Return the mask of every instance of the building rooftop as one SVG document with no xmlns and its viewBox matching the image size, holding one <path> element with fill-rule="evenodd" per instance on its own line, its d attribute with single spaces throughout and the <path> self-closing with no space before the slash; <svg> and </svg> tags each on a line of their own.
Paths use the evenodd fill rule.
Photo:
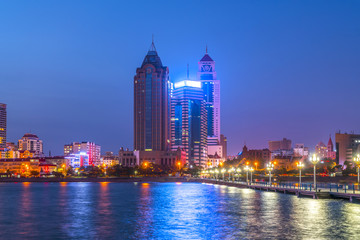
<svg viewBox="0 0 360 240">
<path fill-rule="evenodd" d="M 200 61 L 202 62 L 213 61 L 213 59 L 206 53 Z"/>
</svg>

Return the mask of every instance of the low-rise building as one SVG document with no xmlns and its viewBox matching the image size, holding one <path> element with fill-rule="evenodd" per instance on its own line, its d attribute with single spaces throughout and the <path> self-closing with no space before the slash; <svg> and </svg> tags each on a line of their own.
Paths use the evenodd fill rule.
<svg viewBox="0 0 360 240">
<path fill-rule="evenodd" d="M 226 160 L 226 159 L 220 156 L 216 153 L 214 154 L 216 155 L 208 155 L 207 164 L 205 165 L 209 168 L 213 167 L 217 167 L 219 166 L 221 162 L 225 162 Z"/>
</svg>

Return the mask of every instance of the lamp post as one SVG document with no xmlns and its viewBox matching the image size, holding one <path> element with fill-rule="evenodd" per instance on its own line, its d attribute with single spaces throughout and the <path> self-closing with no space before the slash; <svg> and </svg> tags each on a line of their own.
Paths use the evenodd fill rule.
<svg viewBox="0 0 360 240">
<path fill-rule="evenodd" d="M 358 180 L 357 180 L 359 185 L 360 181 L 360 154 L 356 154 L 358 155 L 355 157 L 354 156 L 354 161 L 357 166 Z"/>
<path fill-rule="evenodd" d="M 317 154 L 313 154 L 313 155 L 314 156 L 310 157 L 310 161 L 314 166 L 314 187 L 316 193 L 317 191 L 316 176 L 316 164 L 319 162 L 320 158 L 315 155 Z"/>
<path fill-rule="evenodd" d="M 244 168 L 246 172 L 246 179 L 247 185 L 249 183 L 248 178 L 249 167 L 247 166 Z"/>
<path fill-rule="evenodd" d="M 231 169 L 232 177 L 232 181 L 234 181 L 235 168 L 233 166 Z"/>
<path fill-rule="evenodd" d="M 267 169 L 269 172 L 269 183 L 271 187 L 271 171 L 273 170 L 274 166 L 271 162 L 267 164 Z"/>
<path fill-rule="evenodd" d="M 225 179 L 225 175 L 226 169 L 223 168 L 221 171 L 221 172 L 223 176 L 223 182 Z"/>
<path fill-rule="evenodd" d="M 216 176 L 216 180 L 218 180 L 218 178 L 219 170 L 217 169 L 215 169 Z"/>
<path fill-rule="evenodd" d="M 236 171 L 238 175 L 238 182 L 240 179 L 241 168 L 239 166 L 236 170 Z"/>
<path fill-rule="evenodd" d="M 214 178 L 214 170 L 211 169 L 210 171 L 211 175 L 211 178 Z"/>
<path fill-rule="evenodd" d="M 254 168 L 252 167 L 248 170 L 250 170 L 250 186 L 252 183 L 252 173 L 254 170 Z"/>
<path fill-rule="evenodd" d="M 304 166 L 305 165 L 301 162 L 300 161 L 297 165 L 297 166 L 299 169 L 299 187 L 301 190 L 301 170 Z"/>
</svg>

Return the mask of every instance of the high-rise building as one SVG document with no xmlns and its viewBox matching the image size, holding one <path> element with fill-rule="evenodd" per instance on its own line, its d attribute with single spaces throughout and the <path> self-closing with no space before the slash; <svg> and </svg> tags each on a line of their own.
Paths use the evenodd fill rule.
<svg viewBox="0 0 360 240">
<path fill-rule="evenodd" d="M 6 109 L 7 105 L 2 103 L 0 103 L 0 151 L 5 150 L 6 146 L 6 141 L 7 123 L 7 111 Z"/>
<path fill-rule="evenodd" d="M 208 137 L 215 137 L 217 140 L 217 144 L 219 144 L 221 140 L 220 137 L 220 81 L 217 77 L 217 74 L 215 70 L 215 61 L 210 57 L 206 47 L 206 52 L 202 59 L 198 62 L 198 68 L 197 79 L 201 82 L 204 93 L 204 98 L 206 103 L 207 117 L 207 122 L 208 134 L 207 132 Z M 211 145 L 211 140 L 207 142 Z"/>
<path fill-rule="evenodd" d="M 80 142 L 82 143 L 77 142 L 73 142 L 73 143 L 65 145 L 64 146 L 64 156 L 68 156 L 76 154 L 80 154 L 83 156 L 87 155 L 88 159 L 85 166 L 90 165 L 94 165 L 96 166 L 100 165 L 101 161 L 101 146 L 94 144 L 96 143 L 90 142 Z"/>
<path fill-rule="evenodd" d="M 34 134 L 28 133 L 26 133 L 18 142 L 18 149 L 20 152 L 21 153 L 26 154 L 23 156 L 29 156 L 36 157 L 43 156 L 43 144 L 42 140 L 40 140 L 38 136 Z"/>
<path fill-rule="evenodd" d="M 360 153 L 360 134 L 349 134 L 345 133 L 343 134 L 339 132 L 335 134 L 336 150 L 336 160 L 338 164 L 343 165 L 345 161 L 352 161 L 354 156 L 355 156 Z"/>
<path fill-rule="evenodd" d="M 292 146 L 291 148 L 292 143 L 291 140 L 284 138 L 282 139 L 284 140 L 276 141 L 270 141 L 268 142 L 269 148 L 270 151 L 273 152 L 279 150 L 291 150 Z"/>
<path fill-rule="evenodd" d="M 222 133 L 220 136 L 220 145 L 222 146 L 223 154 L 223 158 L 227 159 L 227 137 L 225 137 Z"/>
<path fill-rule="evenodd" d="M 207 114 L 203 90 L 200 82 L 198 81 L 185 80 L 175 83 L 172 93 L 171 106 L 171 140 L 172 150 L 184 149 L 186 153 L 186 158 L 189 164 L 194 164 L 200 166 L 205 166 L 207 157 Z"/>
<path fill-rule="evenodd" d="M 157 53 L 154 43 L 152 42 L 151 46 L 140 68 L 137 68 L 135 77 L 134 78 L 134 149 L 142 151 L 164 151 L 169 150 L 170 144 L 170 120 L 169 122 L 170 110 L 169 72 L 168 67 L 164 66 L 163 65 L 160 58 Z"/>
</svg>

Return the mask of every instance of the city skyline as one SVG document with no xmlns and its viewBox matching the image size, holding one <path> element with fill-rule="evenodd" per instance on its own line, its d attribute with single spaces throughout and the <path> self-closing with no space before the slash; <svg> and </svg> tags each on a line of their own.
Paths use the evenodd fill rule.
<svg viewBox="0 0 360 240">
<path fill-rule="evenodd" d="M 50 20 L 48 24 L 31 19 L 31 14 L 24 10 L 31 9 L 34 14 L 40 10 L 29 5 L 13 10 L 14 17 L 5 11 L 16 7 L 10 3 L 5 4 L 0 20 L 9 23 L 2 31 L 8 38 L 0 40 L 3 57 L 0 63 L 3 67 L 0 73 L 3 86 L 0 90 L 0 102 L 7 104 L 7 140 L 15 142 L 29 130 L 44 140 L 44 153 L 61 154 L 63 143 L 86 140 L 99 143 L 107 151 L 116 151 L 122 146 L 132 148 L 132 77 L 146 52 L 153 33 L 159 54 L 169 70 L 171 80 L 175 82 L 186 77 L 186 64 L 190 65 L 190 78 L 195 79 L 197 64 L 205 52 L 205 46 L 209 45 L 209 52 L 216 62 L 218 75 L 221 80 L 222 110 L 222 131 L 228 138 L 230 156 L 241 150 L 245 140 L 249 148 L 266 148 L 269 140 L 278 140 L 284 137 L 291 139 L 295 143 L 304 143 L 312 149 L 320 141 L 326 141 L 330 133 L 334 139 L 337 130 L 360 132 L 357 122 L 356 101 L 359 71 L 356 67 L 360 54 L 360 50 L 356 43 L 359 38 L 359 31 L 354 31 L 359 18 L 356 13 L 359 8 L 358 4 L 348 5 L 326 4 L 312 3 L 313 9 L 302 7 L 304 14 L 295 9 L 301 4 L 279 3 L 278 7 L 245 3 L 233 4 L 235 10 L 230 10 L 228 5 L 220 6 L 230 12 L 240 11 L 242 17 L 226 17 L 222 20 L 209 18 L 209 25 L 214 26 L 212 33 L 193 28 L 186 28 L 190 37 L 180 36 L 174 37 L 175 31 L 166 22 L 167 30 L 147 29 L 134 40 L 130 35 L 148 14 L 141 10 L 144 15 L 124 30 L 107 31 L 113 19 L 102 14 L 98 20 L 91 19 L 91 14 L 96 13 L 95 6 L 86 7 L 87 12 L 80 14 L 85 20 L 75 19 L 75 13 L 65 7 L 46 5 L 50 10 L 59 7 L 59 12 L 71 14 L 69 22 L 58 22 L 59 15 L 43 14 Z M 202 23 L 201 18 L 209 15 L 204 12 L 195 13 L 201 7 L 198 3 L 173 6 L 166 14 L 173 14 L 177 6 L 182 9 L 194 6 L 188 11 L 192 23 Z M 68 26 L 71 20 L 78 24 L 90 21 L 95 29 L 101 29 L 107 26 L 100 37 L 92 36 L 93 27 Z M 217 26 L 217 20 L 228 29 L 239 27 L 239 33 L 233 33 L 237 41 L 232 39 Z M 121 23 L 125 17 L 115 17 L 115 11 L 106 6 L 104 11 Z M 183 22 L 172 19 L 171 23 L 184 30 Z M 29 23 L 35 25 L 30 37 L 26 30 Z M 261 18 L 261 13 L 270 16 L 278 14 L 278 18 Z M 207 6 L 208 14 L 215 11 L 214 6 Z M 18 21 L 13 21 L 21 12 L 24 16 Z M 296 17 L 300 17 L 304 21 L 298 24 Z M 57 35 L 50 30 L 57 26 Z M 119 9 L 117 3 L 111 3 L 115 9 Z M 26 16 L 30 20 L 26 23 L 22 21 Z M 155 18 L 154 23 L 160 23 L 161 19 Z M 287 13 L 281 11 L 290 6 Z M 79 3 L 75 8 L 85 7 Z M 244 13 L 245 6 L 250 12 Z M 132 51 L 126 51 L 127 45 Z M 128 8 L 135 8 L 130 3 Z M 331 18 L 336 13 L 338 18 Z"/>
</svg>

